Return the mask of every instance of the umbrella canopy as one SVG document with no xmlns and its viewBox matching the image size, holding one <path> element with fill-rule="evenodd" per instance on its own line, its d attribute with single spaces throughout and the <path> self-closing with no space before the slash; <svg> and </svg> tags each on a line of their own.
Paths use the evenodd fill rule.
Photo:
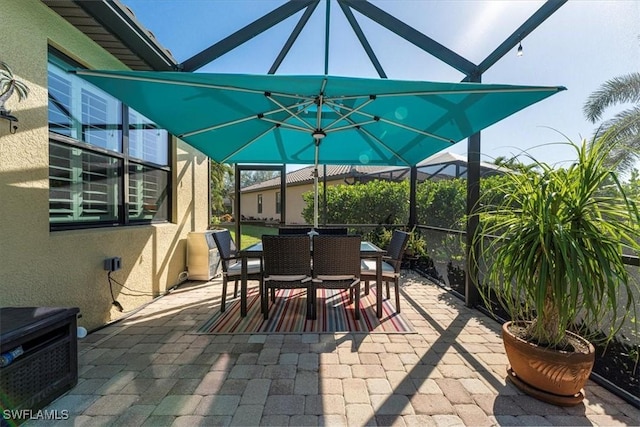
<svg viewBox="0 0 640 427">
<path fill-rule="evenodd" d="M 77 70 L 78 75 L 122 101 L 219 163 L 262 163 L 315 164 L 314 185 L 314 227 L 318 226 L 317 164 L 349 164 L 413 166 L 424 159 L 524 108 L 564 89 L 560 87 L 538 87 L 465 83 L 447 83 L 327 76 L 254 75 L 140 71 L 105 71 Z"/>
<path fill-rule="evenodd" d="M 542 87 L 465 83 L 447 83 L 326 76 L 254 75 L 140 71 L 105 71 L 77 70 L 78 75 L 124 102 L 170 132 L 218 162 L 232 163 L 344 164 L 393 165 L 413 166 L 424 159 L 524 108 L 565 88 L 561 87 Z"/>
</svg>

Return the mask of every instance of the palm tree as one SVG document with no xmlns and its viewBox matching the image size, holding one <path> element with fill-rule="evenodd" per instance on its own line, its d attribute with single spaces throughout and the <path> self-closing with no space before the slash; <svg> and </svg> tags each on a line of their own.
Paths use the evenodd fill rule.
<svg viewBox="0 0 640 427">
<path fill-rule="evenodd" d="M 518 156 L 515 156 L 508 158 L 505 156 L 498 156 L 493 160 L 493 164 L 500 167 L 510 170 L 525 173 L 533 169 L 535 165 L 529 165 L 525 164 L 518 159 Z"/>
<path fill-rule="evenodd" d="M 640 73 L 635 72 L 618 77 L 605 82 L 601 87 L 590 95 L 583 107 L 583 111 L 587 119 L 594 123 L 600 120 L 605 110 L 612 105 L 629 103 L 635 104 L 617 114 L 612 118 L 603 122 L 596 132 L 596 137 L 612 130 L 616 135 L 616 147 L 610 152 L 609 163 L 618 165 L 617 169 L 621 172 L 629 171 L 640 157 Z"/>
<path fill-rule="evenodd" d="M 211 207 L 213 216 L 225 213 L 225 199 L 233 198 L 233 182 L 231 178 L 233 177 L 234 173 L 233 167 L 228 164 L 218 163 L 212 160 L 211 161 L 210 175 L 211 193 Z"/>
</svg>

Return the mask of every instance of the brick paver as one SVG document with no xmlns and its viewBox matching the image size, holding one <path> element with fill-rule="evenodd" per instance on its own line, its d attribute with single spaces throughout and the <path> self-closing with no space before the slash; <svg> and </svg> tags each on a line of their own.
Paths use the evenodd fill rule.
<svg viewBox="0 0 640 427">
<path fill-rule="evenodd" d="M 49 405 L 46 409 L 67 410 L 71 418 L 64 425 L 165 426 L 331 425 L 337 426 L 391 425 L 395 426 L 522 425 L 640 425 L 640 410 L 591 381 L 586 386 L 587 397 L 582 404 L 572 408 L 560 408 L 532 399 L 505 381 L 507 362 L 501 342 L 499 325 L 413 273 L 402 273 L 402 311 L 418 332 L 413 334 L 316 334 L 197 335 L 190 332 L 215 312 L 221 286 L 218 279 L 210 283 L 187 282 L 179 290 L 158 299 L 130 317 L 93 333 L 79 343 L 79 381 L 76 387 Z M 46 426 L 48 422 L 32 420 L 24 424 Z"/>
</svg>

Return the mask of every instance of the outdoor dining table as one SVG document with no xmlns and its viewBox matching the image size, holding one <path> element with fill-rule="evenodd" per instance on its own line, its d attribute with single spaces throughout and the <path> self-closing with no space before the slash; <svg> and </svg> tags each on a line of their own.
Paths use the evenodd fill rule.
<svg viewBox="0 0 640 427">
<path fill-rule="evenodd" d="M 367 241 L 362 241 L 360 247 L 360 256 L 364 259 L 376 259 L 376 317 L 382 318 L 382 258 L 386 251 Z M 245 317 L 247 313 L 247 269 L 248 259 L 261 258 L 263 250 L 262 242 L 258 242 L 239 251 L 238 254 L 241 259 L 241 317 Z"/>
</svg>

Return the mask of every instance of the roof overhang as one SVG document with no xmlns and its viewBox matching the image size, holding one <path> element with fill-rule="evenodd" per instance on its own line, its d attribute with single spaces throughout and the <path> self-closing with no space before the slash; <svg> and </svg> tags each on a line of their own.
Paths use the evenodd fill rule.
<svg viewBox="0 0 640 427">
<path fill-rule="evenodd" d="M 153 70 L 162 71 L 178 69 L 178 64 L 170 52 L 157 41 L 154 35 L 139 22 L 132 11 L 117 0 L 94 0 L 90 1 L 72 0 L 40 0 L 46 5 L 130 68 L 134 70 Z"/>
</svg>

